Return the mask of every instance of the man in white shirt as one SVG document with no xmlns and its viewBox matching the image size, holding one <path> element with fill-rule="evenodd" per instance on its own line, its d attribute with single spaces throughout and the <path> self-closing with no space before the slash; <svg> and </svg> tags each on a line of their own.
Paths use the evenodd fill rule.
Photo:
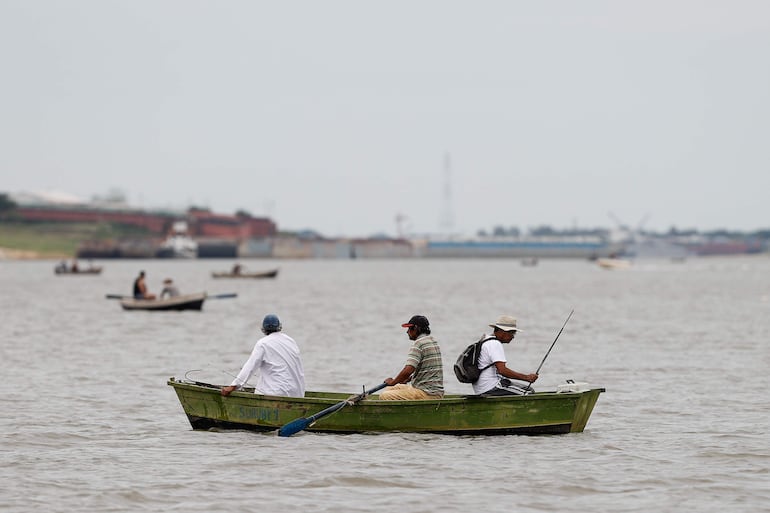
<svg viewBox="0 0 770 513">
<path fill-rule="evenodd" d="M 160 297 L 162 300 L 167 294 L 169 298 L 176 297 L 180 295 L 180 291 L 173 282 L 172 278 L 167 278 L 163 281 L 164 287 L 161 292 Z"/>
<path fill-rule="evenodd" d="M 267 395 L 298 397 L 304 397 L 305 387 L 304 372 L 297 343 L 289 336 L 281 332 L 282 326 L 279 319 L 276 315 L 270 314 L 264 317 L 262 325 L 262 332 L 266 335 L 257 341 L 249 358 L 231 384 L 221 389 L 221 395 L 226 396 L 235 390 L 244 386 L 258 368 L 259 372 L 258 382 L 255 387 L 255 393 Z"/>
<path fill-rule="evenodd" d="M 538 379 L 538 375 L 534 373 L 530 374 L 523 374 L 506 367 L 507 362 L 502 344 L 510 343 L 518 331 L 516 318 L 511 316 L 503 315 L 495 323 L 488 325 L 494 329 L 493 337 L 482 344 L 477 367 L 482 370 L 478 380 L 472 385 L 475 394 L 494 395 L 502 395 L 523 394 L 532 389 L 527 386 Z M 508 380 L 506 378 L 528 382 L 511 386 L 500 383 Z"/>
</svg>

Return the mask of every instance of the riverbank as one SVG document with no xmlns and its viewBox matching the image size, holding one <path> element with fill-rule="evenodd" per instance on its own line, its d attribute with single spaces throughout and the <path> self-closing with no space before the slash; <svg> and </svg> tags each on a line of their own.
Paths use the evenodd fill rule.
<svg viewBox="0 0 770 513">
<path fill-rule="evenodd" d="M 66 255 L 46 254 L 45 255 L 35 251 L 20 250 L 16 249 L 0 247 L 0 260 L 36 260 L 47 259 L 68 258 Z"/>
<path fill-rule="evenodd" d="M 88 223 L 38 223 L 2 220 L 0 224 L 0 259 L 64 259 L 75 258 L 79 247 L 84 241 L 93 240 L 104 240 L 138 234 L 135 228 L 126 228 L 105 223 L 96 224 Z M 139 235 L 145 235 L 145 231 L 141 231 Z"/>
</svg>

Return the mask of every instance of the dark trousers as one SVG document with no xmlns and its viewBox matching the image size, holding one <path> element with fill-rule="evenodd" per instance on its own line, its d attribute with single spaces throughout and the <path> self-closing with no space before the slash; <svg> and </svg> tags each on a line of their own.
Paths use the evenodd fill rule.
<svg viewBox="0 0 770 513">
<path fill-rule="evenodd" d="M 501 379 L 497 386 L 481 395 L 492 396 L 517 395 L 524 395 L 534 393 L 534 389 L 527 383 L 517 383 L 507 379 Z"/>
</svg>

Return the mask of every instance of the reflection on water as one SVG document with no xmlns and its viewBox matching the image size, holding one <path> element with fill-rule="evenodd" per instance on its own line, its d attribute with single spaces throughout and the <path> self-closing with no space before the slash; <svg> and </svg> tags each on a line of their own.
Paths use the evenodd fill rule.
<svg viewBox="0 0 770 513">
<path fill-rule="evenodd" d="M 0 262 L 2 394 L 2 452 L 0 508 L 4 511 L 214 511 L 265 508 L 269 510 L 453 512 L 478 511 L 644 511 L 679 508 L 695 511 L 768 511 L 767 469 L 770 464 L 768 378 L 770 363 L 770 258 L 696 259 L 681 263 L 638 261 L 632 269 L 607 272 L 585 261 L 543 261 L 531 268 L 512 260 L 252 261 L 249 269 L 281 267 L 277 280 L 212 280 L 209 272 L 228 268 L 231 261 L 105 261 L 102 276 L 53 276 L 53 262 Z M 572 308 L 576 311 L 544 365 L 537 388 L 553 388 L 568 378 L 606 387 L 583 434 L 537 437 L 459 437 L 394 433 L 344 436 L 303 433 L 287 439 L 248 432 L 192 432 L 167 379 L 197 368 L 196 380 L 228 383 L 251 351 L 263 315 L 275 312 L 302 348 L 308 388 L 355 393 L 399 372 L 410 344 L 400 325 L 416 312 L 427 316 L 443 350 L 447 393 L 469 393 L 470 386 L 457 383 L 450 368 L 457 354 L 503 312 L 517 316 L 523 332 L 506 351 L 511 368 L 524 372 L 534 371 Z M 163 279 L 171 276 L 183 292 L 238 293 L 238 298 L 206 301 L 202 312 L 125 312 L 105 294 L 130 294 L 132 281 L 140 269 L 146 269 L 150 291 L 158 292 Z"/>
</svg>

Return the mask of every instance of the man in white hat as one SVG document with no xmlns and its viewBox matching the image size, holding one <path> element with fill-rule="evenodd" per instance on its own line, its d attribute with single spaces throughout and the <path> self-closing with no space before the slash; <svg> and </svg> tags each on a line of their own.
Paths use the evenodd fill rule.
<svg viewBox="0 0 770 513">
<path fill-rule="evenodd" d="M 482 370 L 478 380 L 472 384 L 475 394 L 494 395 L 506 395 L 531 393 L 532 389 L 528 385 L 537 380 L 539 374 L 522 374 L 507 367 L 507 362 L 502 344 L 510 343 L 518 331 L 516 318 L 506 315 L 501 315 L 496 322 L 489 325 L 493 330 L 493 336 L 485 341 L 482 345 L 478 363 L 478 367 Z M 510 379 L 520 380 L 527 383 L 516 384 L 511 383 Z"/>
</svg>

